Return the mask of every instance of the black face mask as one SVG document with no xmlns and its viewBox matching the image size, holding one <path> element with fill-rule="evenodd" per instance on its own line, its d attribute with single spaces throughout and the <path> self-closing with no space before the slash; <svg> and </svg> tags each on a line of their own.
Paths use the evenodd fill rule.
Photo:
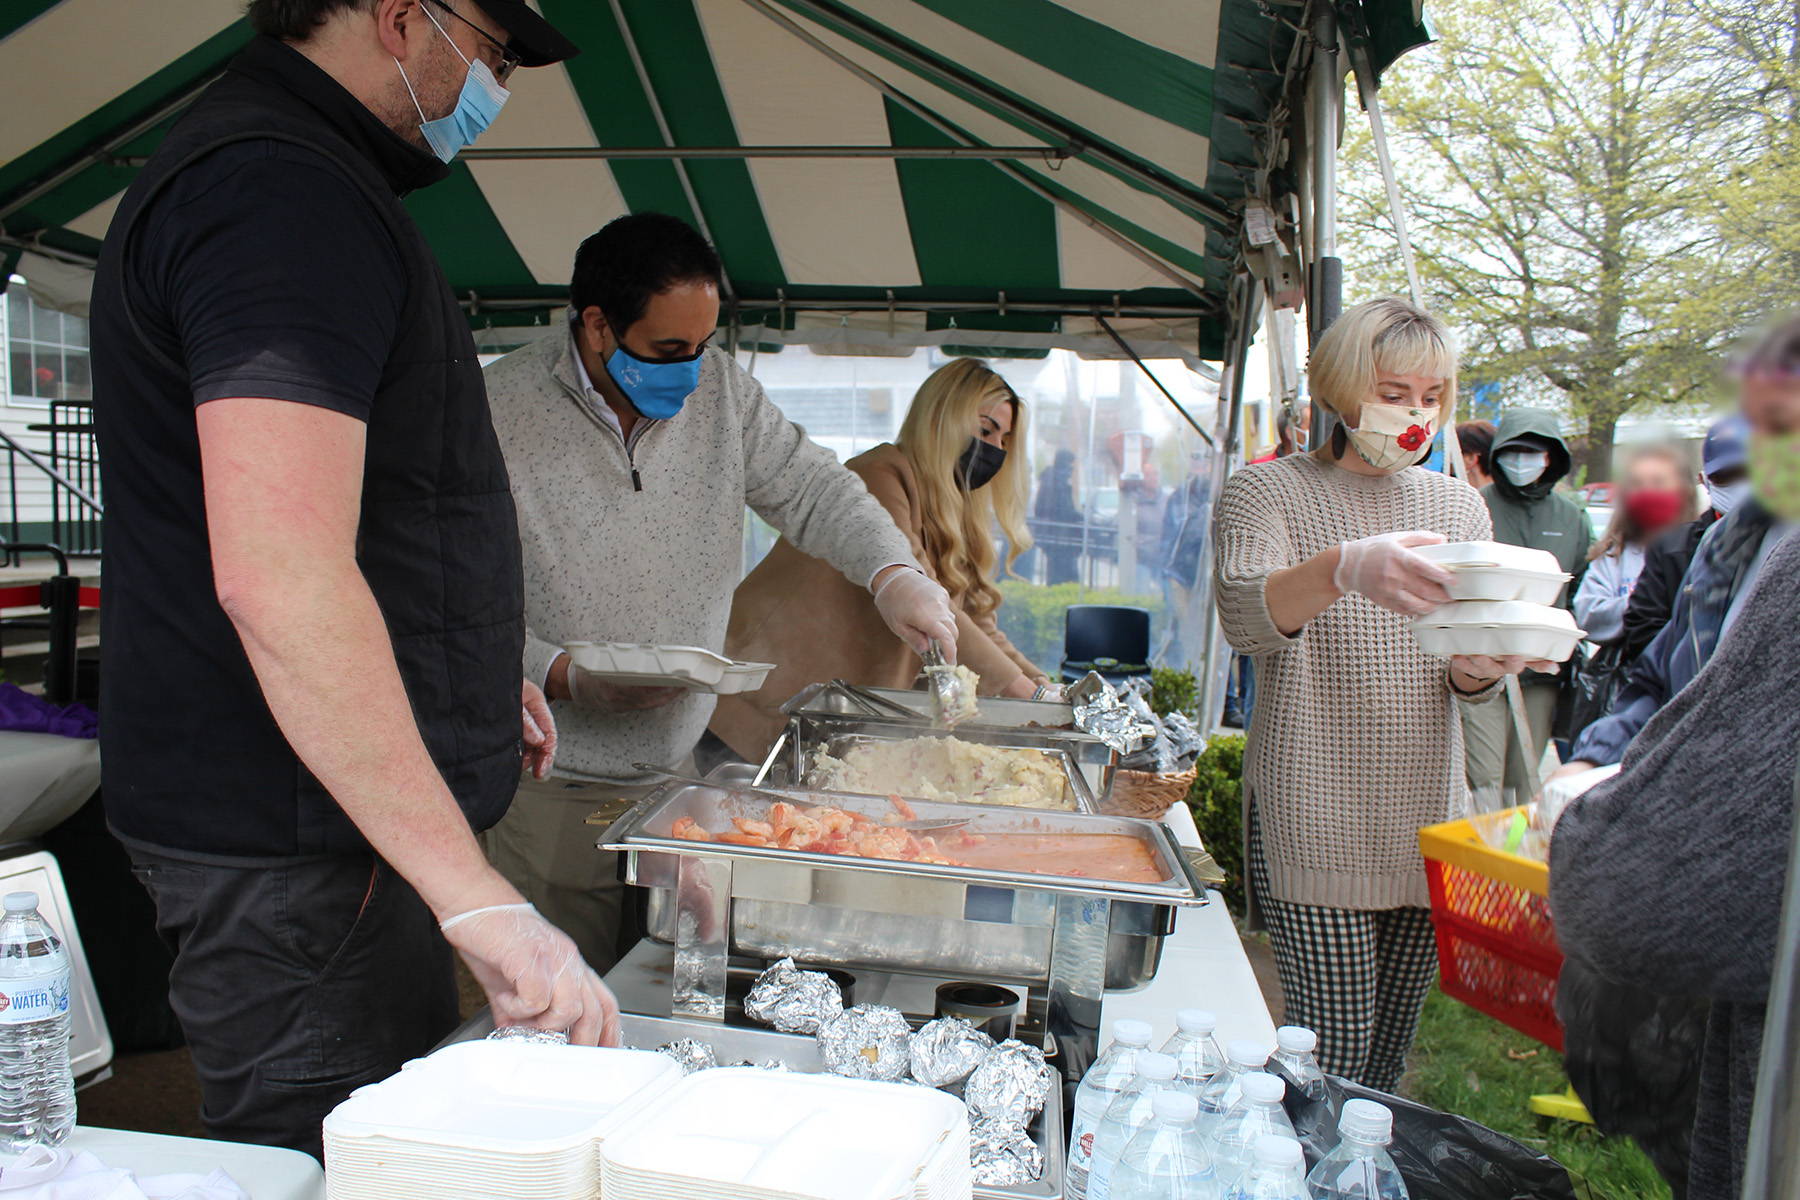
<svg viewBox="0 0 1800 1200">
<path fill-rule="evenodd" d="M 1005 449 L 995 446 L 976 437 L 972 437 L 969 445 L 959 457 L 956 472 L 957 481 L 965 490 L 972 491 L 983 487 L 993 479 L 1005 463 L 1007 453 Z"/>
</svg>

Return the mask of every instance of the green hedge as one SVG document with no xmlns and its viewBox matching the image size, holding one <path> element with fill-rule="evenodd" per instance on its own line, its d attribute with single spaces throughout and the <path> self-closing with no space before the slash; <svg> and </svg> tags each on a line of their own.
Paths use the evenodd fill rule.
<svg viewBox="0 0 1800 1200">
<path fill-rule="evenodd" d="M 1128 594 L 1116 589 L 1086 589 L 1074 583 L 1045 586 L 1021 580 L 1005 580 L 998 584 L 1004 599 L 996 615 L 998 627 L 1027 658 L 1054 677 L 1062 660 L 1064 636 L 1064 614 L 1070 606 L 1081 604 L 1126 605 L 1146 608 L 1151 611 L 1153 626 L 1162 606 L 1160 597 Z"/>
<path fill-rule="evenodd" d="M 1196 778 L 1187 798 L 1204 846 L 1228 878 L 1219 888 L 1232 912 L 1241 916 L 1245 910 L 1244 872 L 1245 868 L 1242 829 L 1242 779 L 1245 738 L 1240 734 L 1223 734 L 1211 737 L 1196 763 Z"/>
</svg>

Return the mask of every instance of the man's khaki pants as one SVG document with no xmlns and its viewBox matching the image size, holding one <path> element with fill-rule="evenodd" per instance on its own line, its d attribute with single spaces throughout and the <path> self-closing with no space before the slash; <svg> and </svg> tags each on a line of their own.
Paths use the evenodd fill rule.
<svg viewBox="0 0 1800 1200">
<path fill-rule="evenodd" d="M 591 816 L 604 812 L 609 819 L 648 794 L 655 785 L 632 787 L 554 777 L 546 780 L 522 779 L 512 804 L 502 821 L 483 835 L 483 846 L 491 862 L 545 918 L 572 938 L 589 964 L 602 975 L 624 954 L 638 931 L 623 929 L 627 894 L 619 876 L 618 855 L 595 850 L 595 843 L 606 826 L 588 823 Z"/>
<path fill-rule="evenodd" d="M 1465 743 L 1467 782 L 1478 809 L 1528 803 L 1532 797 L 1518 794 L 1527 788 L 1525 765 L 1528 760 L 1534 769 L 1540 764 L 1549 740 L 1558 693 L 1554 686 L 1526 685 L 1521 688 L 1531 735 L 1531 745 L 1520 747 L 1514 734 L 1509 707 L 1504 693 L 1488 702 L 1475 704 L 1459 702 Z M 1501 794 L 1502 787 L 1515 794 L 1510 798 Z"/>
</svg>

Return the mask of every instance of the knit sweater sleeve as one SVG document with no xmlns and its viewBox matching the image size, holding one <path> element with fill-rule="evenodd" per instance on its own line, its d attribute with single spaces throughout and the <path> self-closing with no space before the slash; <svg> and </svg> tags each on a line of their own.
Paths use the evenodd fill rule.
<svg viewBox="0 0 1800 1200">
<path fill-rule="evenodd" d="M 738 374 L 733 387 L 742 394 L 746 502 L 805 553 L 830 563 L 856 584 L 865 588 L 882 568 L 896 564 L 920 567 L 906 536 L 853 472 L 844 467 L 829 450 L 811 440 L 768 399 L 760 384 L 732 362 L 725 369 Z"/>
<path fill-rule="evenodd" d="M 1219 618 L 1228 643 L 1238 652 L 1251 655 L 1273 654 L 1295 645 L 1299 638 L 1287 636 L 1277 627 L 1268 607 L 1266 591 L 1270 574 L 1298 564 L 1286 526 L 1285 498 L 1271 472 L 1281 469 L 1272 464 L 1267 469 L 1249 468 L 1232 476 L 1222 492 L 1214 516 L 1215 559 L 1214 572 Z"/>
</svg>

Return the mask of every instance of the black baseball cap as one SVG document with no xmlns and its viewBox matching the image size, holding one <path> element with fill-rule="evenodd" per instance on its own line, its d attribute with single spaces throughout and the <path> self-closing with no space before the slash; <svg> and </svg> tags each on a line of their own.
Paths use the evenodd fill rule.
<svg viewBox="0 0 1800 1200">
<path fill-rule="evenodd" d="M 541 67 L 565 60 L 580 53 L 580 49 L 556 29 L 525 0 L 473 0 L 485 13 L 508 32 L 508 48 L 519 55 L 520 65 L 524 67 Z"/>
</svg>

